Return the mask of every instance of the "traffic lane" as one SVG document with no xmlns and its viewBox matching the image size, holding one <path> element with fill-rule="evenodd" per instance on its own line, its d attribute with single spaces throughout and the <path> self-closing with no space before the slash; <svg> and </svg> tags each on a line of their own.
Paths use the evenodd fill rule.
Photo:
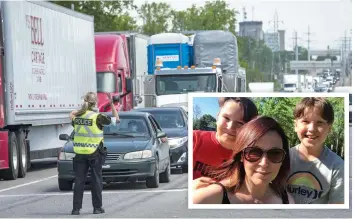
<svg viewBox="0 0 354 219">
<path fill-rule="evenodd" d="M 51 179 L 8 191 L 0 192 L 0 217 L 70 217 L 70 212 L 72 208 L 72 192 L 59 192 L 56 179 Z M 171 182 L 160 184 L 160 187 L 156 189 L 147 189 L 144 182 L 134 183 L 121 183 L 106 185 L 103 192 L 103 199 L 104 207 L 110 209 L 110 215 L 116 217 L 121 214 L 116 213 L 121 211 L 114 206 L 121 208 L 126 208 L 126 205 L 140 205 L 159 195 L 159 193 L 177 193 L 182 191 L 187 192 L 187 174 L 179 175 L 171 175 Z M 83 217 L 92 217 L 92 212 L 91 195 L 89 185 L 86 189 L 83 202 Z M 167 198 L 156 198 L 161 209 L 164 208 L 164 203 Z M 127 215 L 134 215 L 134 213 L 128 211 L 127 210 Z M 147 207 L 144 211 L 145 212 L 151 211 Z M 108 217 L 106 213 L 104 217 Z M 140 215 L 144 216 L 145 213 Z"/>
<path fill-rule="evenodd" d="M 192 218 L 196 217 L 201 218 L 252 218 L 261 216 L 264 218 L 303 218 L 329 218 L 333 217 L 346 218 L 351 218 L 351 210 L 299 210 L 252 210 L 254 209 L 244 210 L 239 209 L 231 210 L 187 210 L 187 191 L 183 190 L 166 190 L 156 189 L 145 192 L 139 191 L 104 191 L 103 196 L 103 202 L 106 212 L 105 214 L 97 215 L 92 215 L 91 196 L 89 192 L 85 192 L 83 203 L 83 208 L 79 217 L 102 218 L 120 217 L 125 218 L 136 218 L 140 217 L 149 218 L 164 218 L 185 217 Z M 70 213 L 72 204 L 72 194 L 68 193 L 58 194 L 59 195 L 26 196 L 26 198 L 20 199 L 11 198 L 12 202 L 4 202 L 0 197 L 0 211 L 2 217 L 28 217 L 32 218 L 47 217 L 71 217 Z"/>
<path fill-rule="evenodd" d="M 16 186 L 11 186 L 7 188 L 0 190 L 0 197 L 1 195 L 36 194 L 49 193 L 62 192 L 59 190 L 57 172 L 56 168 L 53 171 L 51 168 L 52 176 L 54 173 L 54 176 L 45 177 L 25 184 Z M 135 189 L 144 190 L 150 190 L 145 186 L 145 182 L 140 182 L 136 183 L 118 183 L 104 184 L 104 190 L 137 190 Z M 160 188 L 187 188 L 188 181 L 187 180 L 187 174 L 173 174 L 171 177 L 171 182 L 167 183 L 160 183 Z M 89 185 L 85 187 L 85 190 L 91 190 Z M 180 176 L 185 176 L 185 178 Z"/>
<path fill-rule="evenodd" d="M 43 180 L 49 177 L 55 178 L 57 175 L 57 158 L 47 158 L 49 159 L 37 160 L 33 161 L 31 165 L 32 165 L 30 169 L 28 171 L 25 178 L 19 178 L 15 180 L 4 180 L 0 179 L 0 192 L 4 189 L 6 189 L 17 186 L 22 186 L 26 184 L 35 182 L 39 180 Z"/>
</svg>

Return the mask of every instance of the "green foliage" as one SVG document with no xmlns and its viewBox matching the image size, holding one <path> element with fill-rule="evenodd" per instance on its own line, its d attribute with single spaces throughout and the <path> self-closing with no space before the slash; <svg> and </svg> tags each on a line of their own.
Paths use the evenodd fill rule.
<svg viewBox="0 0 354 219">
<path fill-rule="evenodd" d="M 294 98 L 272 97 L 267 98 L 254 98 L 254 101 L 259 111 L 259 114 L 269 116 L 277 120 L 281 125 L 289 139 L 290 146 L 294 146 L 300 143 L 298 139 L 297 135 L 294 130 L 294 122 L 293 111 L 296 105 L 302 98 Z M 334 109 L 335 115 L 335 120 L 331 131 L 326 139 L 325 144 L 327 146 L 341 157 L 344 157 L 344 98 L 339 98 L 332 97 L 328 98 L 332 105 Z"/>
<path fill-rule="evenodd" d="M 127 30 L 135 31 L 138 27 L 135 20 L 129 15 L 128 10 L 136 10 L 136 6 L 134 5 L 133 1 L 100 1 L 51 1 L 51 2 L 70 9 L 73 4 L 74 6 L 74 10 L 88 15 L 94 16 L 94 26 L 95 32 L 108 31 L 129 31 Z"/>
<path fill-rule="evenodd" d="M 144 24 L 141 28 L 142 33 L 143 33 L 147 35 L 152 35 L 163 32 L 168 32 L 169 27 L 168 24 L 171 18 L 171 13 L 172 11 L 169 4 L 163 3 L 158 3 L 152 2 L 154 3 L 146 3 L 142 5 L 139 11 L 140 17 L 144 20 Z"/>
<path fill-rule="evenodd" d="M 200 119 L 196 119 L 194 120 L 193 129 L 196 130 L 207 130 L 209 126 L 210 127 L 216 127 L 216 119 L 212 116 L 209 114 L 204 114 Z"/>
<path fill-rule="evenodd" d="M 194 4 L 189 8 L 184 11 L 172 11 L 172 31 L 174 32 L 190 30 L 222 30 L 229 31 L 235 34 L 236 26 L 235 28 L 237 11 L 235 9 L 229 8 L 229 5 L 225 1 L 219 0 L 214 1 L 207 1 L 204 6 L 198 7 Z"/>
</svg>

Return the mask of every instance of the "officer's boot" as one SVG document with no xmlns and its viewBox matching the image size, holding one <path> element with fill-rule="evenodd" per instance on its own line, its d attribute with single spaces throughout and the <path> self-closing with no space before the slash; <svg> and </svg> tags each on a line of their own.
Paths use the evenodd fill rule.
<svg viewBox="0 0 354 219">
<path fill-rule="evenodd" d="M 94 208 L 93 214 L 100 214 L 105 213 L 105 210 L 101 207 L 99 208 Z"/>
<path fill-rule="evenodd" d="M 74 215 L 80 215 L 80 209 L 73 209 L 71 214 Z"/>
</svg>

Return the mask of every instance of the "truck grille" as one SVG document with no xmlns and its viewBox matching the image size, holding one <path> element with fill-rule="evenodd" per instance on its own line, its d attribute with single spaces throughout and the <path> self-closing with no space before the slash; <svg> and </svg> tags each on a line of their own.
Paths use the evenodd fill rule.
<svg viewBox="0 0 354 219">
<path fill-rule="evenodd" d="M 108 161 L 118 161 L 123 159 L 124 154 L 118 153 L 108 153 L 106 159 Z"/>
</svg>

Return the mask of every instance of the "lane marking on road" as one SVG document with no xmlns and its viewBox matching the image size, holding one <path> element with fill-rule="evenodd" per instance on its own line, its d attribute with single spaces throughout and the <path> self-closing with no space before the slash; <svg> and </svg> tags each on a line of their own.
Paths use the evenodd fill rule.
<svg viewBox="0 0 354 219">
<path fill-rule="evenodd" d="M 124 191 L 104 191 L 101 193 L 106 194 L 122 194 L 141 193 L 162 193 L 177 192 L 181 192 L 189 190 L 186 188 L 181 188 L 183 189 L 179 189 L 159 190 L 144 190 Z M 64 192 L 66 193 L 60 192 L 53 192 L 51 193 L 44 193 L 32 194 L 17 194 L 11 195 L 13 194 L 5 195 L 0 195 L 0 198 L 19 197 L 39 196 L 64 196 L 68 195 L 72 196 L 73 194 L 73 192 Z M 91 192 L 89 191 L 85 191 L 84 194 L 87 195 L 91 195 Z"/>
<path fill-rule="evenodd" d="M 0 190 L 0 193 L 11 190 L 22 187 L 33 184 L 45 181 L 53 178 L 58 177 L 58 175 L 53 175 L 55 176 L 52 176 L 41 179 L 27 183 L 22 184 L 11 187 L 4 189 Z"/>
</svg>

